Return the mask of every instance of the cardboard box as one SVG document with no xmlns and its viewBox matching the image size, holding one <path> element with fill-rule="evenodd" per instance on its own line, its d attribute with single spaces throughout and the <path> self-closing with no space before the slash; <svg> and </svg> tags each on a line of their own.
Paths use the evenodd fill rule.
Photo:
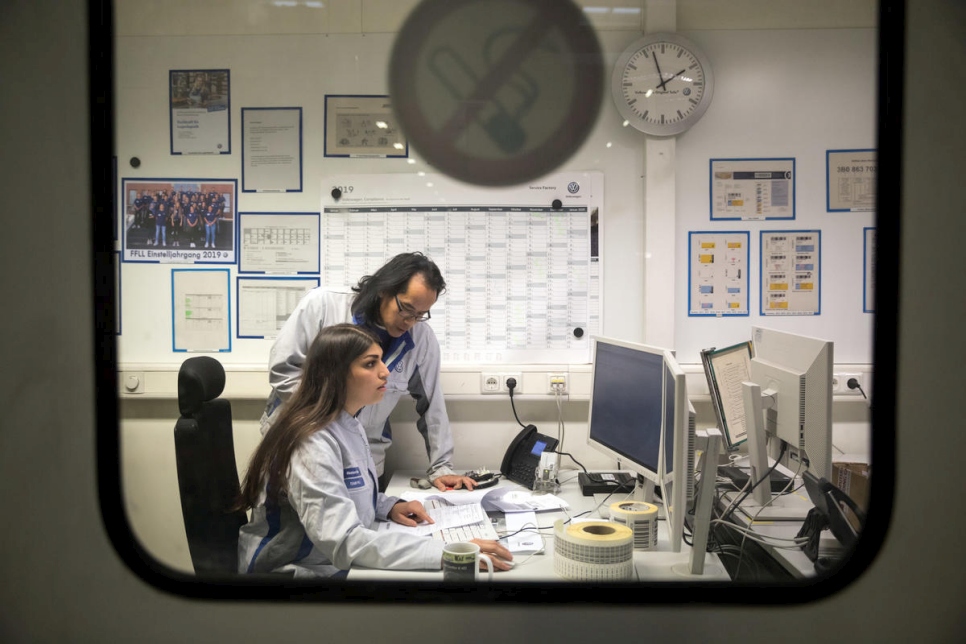
<svg viewBox="0 0 966 644">
<path fill-rule="evenodd" d="M 867 512 L 868 507 L 869 484 L 871 465 L 863 463 L 833 463 L 833 478 L 831 482 L 851 498 L 862 510 Z M 859 522 L 852 512 L 846 508 L 846 516 L 855 529 L 859 529 Z"/>
</svg>

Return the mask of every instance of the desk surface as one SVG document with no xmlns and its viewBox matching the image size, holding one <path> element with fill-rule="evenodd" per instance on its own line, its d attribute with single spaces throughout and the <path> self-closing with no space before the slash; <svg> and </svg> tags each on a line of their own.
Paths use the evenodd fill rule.
<svg viewBox="0 0 966 644">
<path fill-rule="evenodd" d="M 567 511 L 542 511 L 537 513 L 537 522 L 544 540 L 544 551 L 540 554 L 515 554 L 516 565 L 512 570 L 494 573 L 494 582 L 568 581 L 555 574 L 553 563 L 553 524 L 558 519 L 565 519 L 596 508 L 603 496 L 586 497 L 581 494 L 577 481 L 577 470 L 564 470 L 560 472 L 561 490 L 557 495 L 571 506 Z M 658 548 L 650 551 L 633 551 L 636 581 L 678 581 L 731 580 L 716 554 L 706 553 L 703 576 L 693 575 L 688 571 L 690 549 L 685 543 L 679 553 L 670 552 L 666 522 L 658 521 Z M 369 569 L 354 566 L 347 577 L 351 580 L 387 580 L 442 581 L 442 571 L 402 571 Z M 420 471 L 407 471 L 394 473 L 387 490 L 388 494 L 400 496 L 413 490 L 408 483 L 411 477 L 424 476 Z M 503 479 L 498 486 L 526 489 Z M 600 515 L 595 511 L 580 518 L 601 519 Z M 624 496 L 613 495 L 607 504 L 624 500 Z M 459 490 L 443 494 L 460 494 Z"/>
<path fill-rule="evenodd" d="M 780 539 L 791 539 L 795 537 L 803 524 L 802 520 L 759 520 L 752 521 L 740 508 L 733 511 L 730 518 L 730 522 L 745 528 L 751 526 L 757 534 L 767 538 Z M 801 548 L 777 548 L 767 543 L 759 543 L 765 552 L 795 578 L 805 578 L 816 574 L 814 564 L 806 555 Z M 727 507 L 738 493 L 721 494 L 721 501 L 718 506 L 720 511 Z M 799 489 L 794 495 L 804 500 L 811 507 L 811 502 L 805 495 L 804 489 Z M 829 540 L 837 543 L 831 533 L 825 530 L 822 539 L 823 543 Z M 800 485 L 800 478 L 796 484 Z"/>
</svg>

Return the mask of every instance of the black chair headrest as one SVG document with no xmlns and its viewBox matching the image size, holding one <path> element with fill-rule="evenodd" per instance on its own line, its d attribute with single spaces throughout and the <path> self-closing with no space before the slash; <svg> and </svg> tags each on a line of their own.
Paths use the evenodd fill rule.
<svg viewBox="0 0 966 644">
<path fill-rule="evenodd" d="M 225 370 L 219 361 L 209 356 L 197 356 L 185 360 L 181 366 L 178 377 L 178 400 L 181 416 L 190 415 L 199 411 L 203 403 L 215 399 L 223 392 L 225 383 Z"/>
</svg>

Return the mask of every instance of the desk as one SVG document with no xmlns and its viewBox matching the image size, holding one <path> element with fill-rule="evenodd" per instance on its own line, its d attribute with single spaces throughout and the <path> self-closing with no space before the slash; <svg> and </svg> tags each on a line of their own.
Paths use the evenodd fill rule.
<svg viewBox="0 0 966 644">
<path fill-rule="evenodd" d="M 561 489 L 557 495 L 571 506 L 568 511 L 543 511 L 537 513 L 538 527 L 549 529 L 539 531 L 544 540 L 544 554 L 515 554 L 516 566 L 511 570 L 494 573 L 494 582 L 531 582 L 535 581 L 568 582 L 554 573 L 553 561 L 553 524 L 558 519 L 565 519 L 595 508 L 603 496 L 585 498 L 579 489 L 576 470 L 562 470 L 560 474 Z M 658 521 L 658 547 L 651 551 L 633 551 L 636 581 L 677 581 L 690 582 L 731 580 L 716 554 L 706 554 L 704 575 L 691 575 L 688 571 L 690 549 L 685 543 L 679 553 L 671 553 L 665 521 Z M 442 581 L 442 571 L 411 571 L 377 570 L 353 566 L 348 575 L 349 580 L 387 580 Z M 420 471 L 394 472 L 386 494 L 400 496 L 413 490 L 409 484 L 410 478 L 424 476 Z M 498 486 L 526 489 L 502 478 Z M 605 505 L 624 500 L 625 496 L 613 495 Z M 595 512 L 581 517 L 600 519 L 600 515 Z M 445 494 L 460 494 L 456 491 Z"/>
<path fill-rule="evenodd" d="M 751 559 L 751 563 L 769 571 L 769 575 L 777 578 L 788 577 L 799 579 L 816 575 L 814 563 L 809 559 L 801 548 L 789 549 L 777 548 L 769 544 L 755 542 L 748 539 L 745 543 L 745 556 Z M 743 528 L 752 526 L 757 534 L 767 538 L 790 539 L 795 538 L 804 522 L 799 520 L 766 521 L 758 520 L 754 522 L 739 509 L 735 509 L 730 516 L 730 522 Z M 741 544 L 743 534 L 720 524 L 714 524 L 714 533 L 719 542 L 737 545 Z M 717 513 L 724 511 L 731 501 L 722 494 L 717 503 Z M 822 545 L 838 542 L 826 529 L 821 536 Z M 808 500 L 803 487 L 793 494 L 801 495 Z M 763 561 L 760 557 L 756 557 L 756 551 L 761 553 L 771 561 Z M 739 574 L 737 579 L 743 582 L 746 578 Z M 796 479 L 796 487 L 801 486 L 801 479 Z"/>
</svg>

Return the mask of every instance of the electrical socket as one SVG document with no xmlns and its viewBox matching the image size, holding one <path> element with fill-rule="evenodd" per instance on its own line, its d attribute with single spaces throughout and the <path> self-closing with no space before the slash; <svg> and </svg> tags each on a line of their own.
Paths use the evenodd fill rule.
<svg viewBox="0 0 966 644">
<path fill-rule="evenodd" d="M 513 378 L 517 381 L 514 390 L 514 394 L 517 395 L 521 393 L 522 383 L 522 373 L 514 373 L 484 372 L 481 375 L 481 394 L 500 394 L 509 393 L 509 388 L 506 383 L 509 378 Z"/>
<path fill-rule="evenodd" d="M 848 381 L 853 378 L 857 380 L 860 386 L 864 391 L 865 387 L 864 377 L 862 373 L 854 372 L 833 373 L 832 384 L 832 388 L 833 394 L 861 396 L 862 394 L 858 388 L 852 389 L 848 388 Z"/>
<path fill-rule="evenodd" d="M 566 374 L 548 374 L 548 393 L 556 395 L 559 391 L 560 394 L 567 394 L 567 378 Z"/>
<path fill-rule="evenodd" d="M 502 379 L 502 374 L 496 373 L 489 373 L 485 372 L 481 374 L 481 393 L 486 394 L 497 394 L 502 393 L 503 380 Z"/>
</svg>

